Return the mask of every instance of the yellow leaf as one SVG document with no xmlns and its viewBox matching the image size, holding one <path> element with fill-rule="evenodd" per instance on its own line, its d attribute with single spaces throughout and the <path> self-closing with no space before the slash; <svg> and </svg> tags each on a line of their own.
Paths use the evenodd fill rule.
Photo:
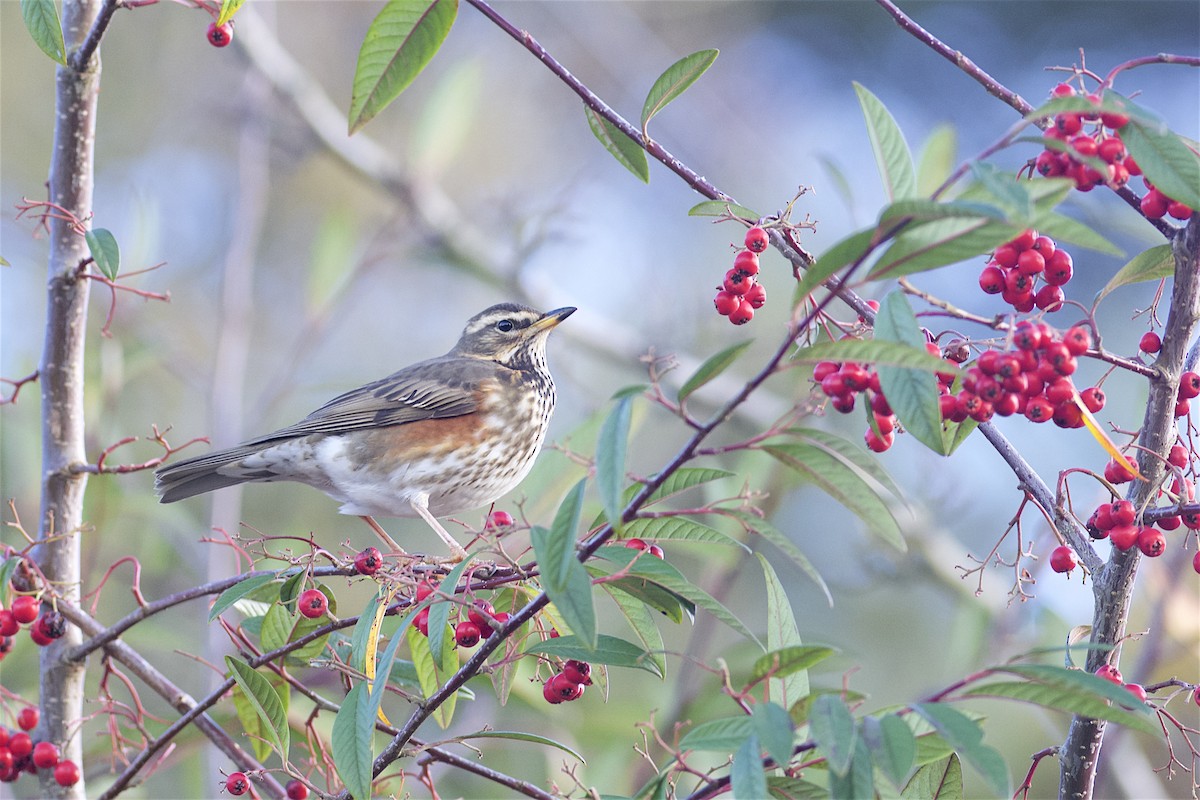
<svg viewBox="0 0 1200 800">
<path fill-rule="evenodd" d="M 366 649 L 364 670 L 367 677 L 373 684 L 376 672 L 376 668 L 379 632 L 387 609 L 400 588 L 397 583 L 390 586 L 381 588 L 384 594 L 384 600 L 378 605 L 369 633 Z M 378 712 L 378 717 L 385 724 L 391 724 L 381 708 Z"/>
<path fill-rule="evenodd" d="M 1076 390 L 1073 397 L 1074 402 L 1081 412 L 1084 424 L 1098 442 L 1118 463 L 1125 464 L 1128 471 L 1132 472 L 1135 477 L 1143 481 L 1147 480 L 1138 470 L 1136 466 L 1129 463 L 1116 445 L 1100 426 L 1098 422 L 1087 408 Z"/>
</svg>

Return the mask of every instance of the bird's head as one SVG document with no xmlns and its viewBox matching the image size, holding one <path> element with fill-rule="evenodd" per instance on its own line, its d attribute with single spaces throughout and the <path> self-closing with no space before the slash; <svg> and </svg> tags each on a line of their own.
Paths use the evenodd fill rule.
<svg viewBox="0 0 1200 800">
<path fill-rule="evenodd" d="M 528 307 L 512 303 L 503 303 L 492 306 L 477 314 L 468 321 L 460 338 L 450 354 L 495 361 L 514 369 L 532 369 L 544 365 L 545 344 L 549 333 L 577 309 L 573 307 L 566 307 L 543 313 Z"/>
</svg>

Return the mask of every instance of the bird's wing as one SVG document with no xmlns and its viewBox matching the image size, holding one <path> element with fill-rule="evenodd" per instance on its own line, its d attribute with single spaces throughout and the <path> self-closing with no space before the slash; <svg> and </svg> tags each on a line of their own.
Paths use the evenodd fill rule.
<svg viewBox="0 0 1200 800">
<path fill-rule="evenodd" d="M 338 396 L 295 424 L 245 443 L 250 446 L 317 433 L 338 434 L 361 429 L 401 424 L 426 419 L 454 417 L 470 413 L 478 407 L 481 384 L 495 371 L 497 364 L 471 359 L 443 357 L 413 365 L 380 380 Z"/>
</svg>

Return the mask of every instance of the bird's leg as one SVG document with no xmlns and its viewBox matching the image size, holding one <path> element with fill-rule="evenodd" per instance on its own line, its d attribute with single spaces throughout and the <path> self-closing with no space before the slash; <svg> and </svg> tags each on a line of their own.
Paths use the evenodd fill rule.
<svg viewBox="0 0 1200 800">
<path fill-rule="evenodd" d="M 407 555 L 403 548 L 398 545 L 373 517 L 365 515 L 360 515 L 360 519 L 367 523 L 387 546 L 391 552 Z"/>
<path fill-rule="evenodd" d="M 467 557 L 467 552 L 445 529 L 432 514 L 428 509 L 426 503 L 418 500 L 412 500 L 411 506 L 430 526 L 449 547 L 451 552 L 450 562 L 455 563 L 460 562 Z"/>
</svg>

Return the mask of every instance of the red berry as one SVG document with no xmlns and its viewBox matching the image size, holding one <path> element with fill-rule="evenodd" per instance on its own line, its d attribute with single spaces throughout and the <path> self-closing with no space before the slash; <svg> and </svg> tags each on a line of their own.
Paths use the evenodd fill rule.
<svg viewBox="0 0 1200 800">
<path fill-rule="evenodd" d="M 1068 112 L 1056 115 L 1054 122 L 1054 128 L 1059 134 L 1066 135 L 1073 135 L 1078 133 L 1082 128 L 1082 118 L 1080 114 Z"/>
<path fill-rule="evenodd" d="M 319 589 L 313 588 L 302 592 L 298 599 L 298 609 L 301 615 L 307 618 L 313 619 L 318 618 L 326 614 L 328 609 L 328 599 Z"/>
<path fill-rule="evenodd" d="M 891 435 L 880 435 L 868 427 L 864 435 L 864 440 L 867 448 L 874 452 L 879 453 L 885 452 L 891 447 L 894 442 L 894 437 Z"/>
<path fill-rule="evenodd" d="M 547 682 L 544 688 L 544 695 L 550 703 L 574 701 L 583 695 L 584 691 L 583 685 L 572 681 L 563 673 L 558 673 Z M 550 696 L 554 696 L 558 700 L 553 700 Z"/>
<path fill-rule="evenodd" d="M 20 710 L 17 716 L 17 723 L 18 727 L 25 731 L 32 731 L 38 724 L 40 716 L 38 708 L 31 706 L 26 706 Z"/>
<path fill-rule="evenodd" d="M 38 647 L 45 647 L 52 643 L 53 639 L 47 635 L 42 629 L 40 625 L 35 624 L 29 627 L 28 631 L 31 639 Z"/>
<path fill-rule="evenodd" d="M 759 261 L 758 257 L 755 253 L 748 250 L 742 250 L 735 257 L 734 264 L 734 268 L 749 276 L 754 276 L 758 274 L 759 270 Z"/>
<path fill-rule="evenodd" d="M 765 230 L 758 225 L 749 229 L 746 234 L 744 242 L 746 248 L 755 253 L 760 253 L 766 250 L 769 242 L 769 237 Z"/>
<path fill-rule="evenodd" d="M 59 748 L 54 743 L 47 741 L 40 741 L 33 747 L 32 758 L 34 765 L 39 769 L 51 769 L 59 762 L 60 756 Z"/>
<path fill-rule="evenodd" d="M 1128 526 L 1133 524 L 1136 518 L 1136 513 L 1135 508 L 1132 502 L 1128 500 L 1119 500 L 1111 503 L 1110 508 L 1111 518 L 1114 525 Z"/>
<path fill-rule="evenodd" d="M 81 773 L 79 768 L 72 760 L 63 760 L 58 763 L 54 770 L 54 779 L 60 786 L 67 787 L 77 784 L 81 777 Z"/>
<path fill-rule="evenodd" d="M 1065 298 L 1062 288 L 1056 285 L 1046 285 L 1039 290 L 1034 297 L 1034 305 L 1041 310 L 1053 313 L 1061 309 L 1065 302 Z"/>
<path fill-rule="evenodd" d="M 1152 354 L 1158 353 L 1161 349 L 1161 340 L 1160 335 L 1152 331 L 1148 331 L 1142 336 L 1139 343 L 1139 348 L 1143 353 Z"/>
<path fill-rule="evenodd" d="M 754 316 L 753 305 L 744 298 L 740 302 L 738 308 L 729 315 L 730 322 L 735 325 L 740 325 L 748 323 Z"/>
<path fill-rule="evenodd" d="M 1129 116 L 1123 113 L 1117 112 L 1106 111 L 1101 113 L 1100 117 L 1103 125 L 1109 129 L 1116 130 L 1125 126 L 1129 121 Z"/>
<path fill-rule="evenodd" d="M 57 639 L 62 637 L 66 631 L 66 620 L 60 613 L 53 611 L 47 611 L 37 619 L 31 629 L 37 629 L 48 639 Z"/>
<path fill-rule="evenodd" d="M 765 287 L 759 283 L 755 283 L 747 292 L 744 299 L 755 309 L 761 308 L 766 303 L 766 294 Z"/>
<path fill-rule="evenodd" d="M 1062 155 L 1052 150 L 1047 149 L 1038 155 L 1035 161 L 1035 168 L 1043 177 L 1055 177 L 1063 175 L 1067 164 Z"/>
<path fill-rule="evenodd" d="M 665 552 L 660 546 L 654 543 L 650 543 L 647 548 L 647 552 L 652 556 L 660 559 L 661 560 L 665 560 Z"/>
<path fill-rule="evenodd" d="M 1070 143 L 1071 145 L 1079 155 L 1087 157 L 1097 156 L 1098 146 L 1095 140 L 1092 136 L 1086 134 L 1082 134 L 1071 138 Z"/>
<path fill-rule="evenodd" d="M 1137 544 L 1142 553 L 1149 557 L 1158 557 L 1165 551 L 1166 543 L 1162 532 L 1154 527 L 1144 527 L 1139 530 Z"/>
<path fill-rule="evenodd" d="M 223 25 L 218 26 L 215 21 L 209 24 L 207 32 L 207 40 L 215 47 L 226 47 L 231 43 L 233 36 L 233 27 L 232 20 L 228 20 Z"/>
<path fill-rule="evenodd" d="M 1109 530 L 1109 538 L 1112 543 L 1118 550 L 1127 551 L 1136 545 L 1139 537 L 1139 530 L 1137 526 L 1129 525 L 1119 525 Z"/>
<path fill-rule="evenodd" d="M 1057 405 L 1070 401 L 1073 397 L 1075 392 L 1075 388 L 1070 378 L 1061 377 L 1056 379 L 1046 386 L 1044 391 L 1046 397 L 1052 404 Z"/>
<path fill-rule="evenodd" d="M 1069 573 L 1078 565 L 1074 551 L 1069 547 L 1064 545 L 1057 547 L 1052 551 L 1049 562 L 1052 570 L 1058 573 Z"/>
<path fill-rule="evenodd" d="M 1081 325 L 1076 325 L 1068 330 L 1064 335 L 1062 341 L 1067 348 L 1068 352 L 1076 356 L 1083 355 L 1090 347 L 1092 343 L 1089 329 L 1085 326 Z"/>
<path fill-rule="evenodd" d="M 1198 574 L 1200 574 L 1200 550 L 1193 556 L 1192 563 L 1193 569 Z M 1200 688 L 1198 686 L 1196 700 L 1197 704 L 1200 705 Z"/>
<path fill-rule="evenodd" d="M 1097 387 L 1089 387 L 1080 393 L 1081 399 L 1088 411 L 1094 414 L 1099 412 L 1104 407 L 1106 399 L 1104 392 Z"/>
<path fill-rule="evenodd" d="M 493 618 L 497 626 L 501 626 L 505 624 L 509 621 L 511 615 L 507 612 L 496 612 Z M 490 637 L 491 632 L 487 633 Z"/>
<path fill-rule="evenodd" d="M 1117 684 L 1124 685 L 1123 676 L 1118 668 L 1109 664 L 1103 664 L 1095 670 L 1095 675 Z"/>
<path fill-rule="evenodd" d="M 240 772 L 234 772 L 228 775 L 225 785 L 225 791 L 234 796 L 240 796 L 246 793 L 249 788 L 249 782 L 246 775 Z"/>
<path fill-rule="evenodd" d="M 714 297 L 714 306 L 719 315 L 728 316 L 736 310 L 740 304 L 740 297 L 721 288 Z"/>
<path fill-rule="evenodd" d="M 1155 524 L 1163 531 L 1170 531 L 1178 529 L 1182 524 L 1182 518 L 1178 515 L 1160 518 Z"/>
<path fill-rule="evenodd" d="M 379 571 L 383 564 L 383 560 L 382 555 L 378 549 L 374 547 L 369 547 L 356 555 L 354 562 L 355 569 L 359 574 L 369 576 L 374 574 Z"/>
<path fill-rule="evenodd" d="M 992 265 L 984 268 L 979 277 L 979 286 L 986 294 L 998 294 L 1004 291 L 1006 285 L 1004 272 L 1000 267 Z"/>
<path fill-rule="evenodd" d="M 423 635 L 428 636 L 428 628 L 430 611 L 429 606 L 420 610 L 414 618 L 413 623 L 414 625 Z"/>
<path fill-rule="evenodd" d="M 563 673 L 567 680 L 582 685 L 592 685 L 592 680 L 590 676 L 591 669 L 591 665 L 587 662 L 576 660 L 569 660 L 564 664 Z"/>
<path fill-rule="evenodd" d="M 1186 399 L 1181 399 L 1176 402 L 1174 413 L 1174 418 L 1180 418 L 1188 416 L 1190 412 L 1190 400 Z"/>
<path fill-rule="evenodd" d="M 482 629 L 490 629 L 489 619 L 493 619 L 495 615 L 495 610 L 492 604 L 486 600 L 480 599 L 476 599 L 468 611 L 468 619 Z"/>
<path fill-rule="evenodd" d="M 1123 687 L 1131 692 L 1140 703 L 1145 703 L 1147 700 L 1147 694 L 1144 687 L 1140 684 L 1136 683 L 1125 683 Z"/>
<path fill-rule="evenodd" d="M 1167 459 L 1170 464 L 1180 469 L 1185 469 L 1190 459 L 1188 449 L 1179 444 L 1172 446 Z"/>
<path fill-rule="evenodd" d="M 307 786 L 299 780 L 294 779 L 286 783 L 285 790 L 288 800 L 306 800 L 309 794 L 309 790 Z"/>
<path fill-rule="evenodd" d="M 20 625 L 10 609 L 4 609 L 0 611 L 0 637 L 12 637 L 20 631 Z"/>
<path fill-rule="evenodd" d="M 9 741 L 8 748 L 15 760 L 19 760 L 31 754 L 33 749 L 33 741 L 27 732 L 16 733 L 11 735 Z"/>
<path fill-rule="evenodd" d="M 1189 399 L 1200 396 L 1200 375 L 1193 371 L 1188 371 L 1181 376 L 1178 394 L 1179 399 Z"/>
<path fill-rule="evenodd" d="M 1068 429 L 1082 426 L 1082 413 L 1079 407 L 1073 402 L 1067 402 L 1056 405 L 1052 419 L 1061 428 Z"/>
<path fill-rule="evenodd" d="M 1024 414 L 1026 418 L 1033 422 L 1038 423 L 1046 422 L 1052 418 L 1054 413 L 1054 405 L 1043 397 L 1039 396 L 1035 396 L 1030 398 L 1026 405 Z"/>
<path fill-rule="evenodd" d="M 1070 84 L 1064 83 L 1058 83 L 1051 91 L 1051 96 L 1056 98 L 1059 97 L 1067 97 L 1074 96 L 1076 93 L 1075 89 Z"/>
<path fill-rule="evenodd" d="M 1073 259 L 1067 251 L 1059 249 L 1047 260 L 1046 268 L 1043 277 L 1048 284 L 1062 286 L 1069 282 L 1073 275 Z"/>
<path fill-rule="evenodd" d="M 1167 214 L 1173 218 L 1179 220 L 1188 220 L 1192 215 L 1193 209 L 1180 201 L 1171 201 L 1168 205 L 1167 210 Z"/>
<path fill-rule="evenodd" d="M 22 595 L 15 598 L 11 605 L 11 610 L 14 617 L 20 624 L 27 624 L 33 622 L 38 616 L 40 608 L 40 603 L 38 599 L 30 595 Z"/>
<path fill-rule="evenodd" d="M 1123 161 L 1127 153 L 1126 149 L 1121 139 L 1114 137 L 1108 137 L 1098 144 L 1097 155 L 1105 161 L 1111 164 Z"/>
<path fill-rule="evenodd" d="M 837 362 L 823 361 L 816 364 L 813 369 L 813 379 L 819 383 L 829 376 L 838 373 L 840 366 Z"/>
<path fill-rule="evenodd" d="M 1148 219 L 1154 220 L 1159 219 L 1166 215 L 1171 201 L 1170 201 L 1156 189 L 1151 189 L 1140 201 L 1140 208 L 1144 216 Z"/>
<path fill-rule="evenodd" d="M 843 383 L 847 390 L 854 392 L 862 391 L 868 389 L 870 378 L 868 371 L 862 366 L 853 362 L 847 362 L 840 368 L 840 373 Z"/>
<path fill-rule="evenodd" d="M 628 548 L 635 549 L 642 551 L 646 550 L 648 546 L 644 540 L 636 537 L 632 537 L 623 541 L 623 545 Z"/>
<path fill-rule="evenodd" d="M 1017 268 L 1022 274 L 1031 276 L 1043 272 L 1045 268 L 1046 257 L 1036 249 L 1031 249 L 1021 252 L 1018 258 Z"/>
<path fill-rule="evenodd" d="M 726 274 L 724 279 L 723 286 L 724 290 L 740 297 L 744 295 L 755 282 L 754 278 L 746 274 L 735 268 L 731 268 Z"/>
<path fill-rule="evenodd" d="M 481 628 L 474 622 L 468 620 L 458 623 L 455 629 L 455 640 L 458 646 L 465 648 L 471 648 L 478 644 L 481 638 Z"/>
<path fill-rule="evenodd" d="M 998 266 L 1006 269 L 1010 269 L 1017 266 L 1019 253 L 1016 247 L 1011 242 L 998 247 L 993 253 L 992 259 Z"/>
</svg>

